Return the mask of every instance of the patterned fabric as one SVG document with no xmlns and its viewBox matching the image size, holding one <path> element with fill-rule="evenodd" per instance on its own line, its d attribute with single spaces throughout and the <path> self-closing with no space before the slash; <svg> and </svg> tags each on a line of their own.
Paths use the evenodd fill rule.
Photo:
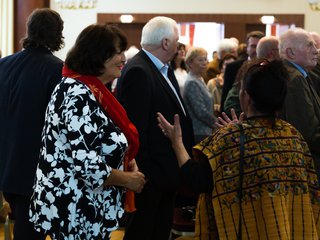
<svg viewBox="0 0 320 240">
<path fill-rule="evenodd" d="M 189 72 L 187 78 L 184 89 L 184 93 L 183 97 L 185 104 L 187 110 L 192 120 L 194 135 L 198 135 L 211 136 L 216 118 L 214 117 L 213 106 L 211 95 L 203 79 L 196 76 Z"/>
<path fill-rule="evenodd" d="M 242 239 L 319 239 L 320 227 L 319 223 L 320 209 L 320 191 L 311 156 L 306 143 L 299 132 L 285 121 L 278 119 L 274 122 L 267 118 L 253 118 L 248 120 L 243 124 L 245 135 L 245 142 L 242 211 Z M 215 234 L 219 234 L 219 239 L 237 239 L 239 219 L 239 201 L 237 193 L 239 181 L 240 133 L 238 125 L 229 125 L 216 131 L 212 137 L 208 138 L 195 147 L 196 151 L 205 154 L 209 160 L 212 170 L 214 182 L 214 189 L 212 194 L 203 194 L 199 197 L 196 230 L 197 239 L 211 239 Z M 217 232 L 215 232 L 212 223 L 216 221 Z M 214 206 L 211 210 L 208 203 Z"/>
<path fill-rule="evenodd" d="M 42 145 L 39 163 L 36 174 L 36 179 L 30 212 L 30 219 L 34 224 L 36 230 L 50 235 L 54 239 L 106 239 L 111 231 L 118 227 L 118 219 L 124 214 L 121 201 L 123 191 L 121 187 L 111 186 L 104 186 L 105 181 L 111 172 L 112 168 L 119 169 L 123 168 L 122 160 L 128 145 L 124 135 L 105 114 L 92 93 L 86 85 L 70 78 L 66 78 L 56 88 L 48 105 L 45 124 L 42 136 Z"/>
<path fill-rule="evenodd" d="M 124 158 L 124 170 L 127 171 L 129 170 L 129 162 L 135 158 L 138 152 L 139 148 L 139 135 L 137 129 L 129 119 L 123 107 L 101 81 L 95 76 L 82 75 L 70 69 L 65 65 L 62 71 L 63 76 L 72 78 L 86 84 L 94 95 L 96 99 L 105 112 L 108 116 L 118 128 L 122 131 L 125 136 L 127 140 L 129 145 Z M 136 210 L 134 202 L 134 192 L 128 189 L 127 189 L 126 193 L 125 202 L 125 211 L 132 212 Z"/>
</svg>

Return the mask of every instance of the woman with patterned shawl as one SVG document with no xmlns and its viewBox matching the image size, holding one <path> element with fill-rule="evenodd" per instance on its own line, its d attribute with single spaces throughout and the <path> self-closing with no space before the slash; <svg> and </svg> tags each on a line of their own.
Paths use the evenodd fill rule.
<svg viewBox="0 0 320 240">
<path fill-rule="evenodd" d="M 301 134 L 291 125 L 277 117 L 277 112 L 281 109 L 286 93 L 288 75 L 281 61 L 266 62 L 257 60 L 247 64 L 247 70 L 241 80 L 240 99 L 241 107 L 245 114 L 245 120 L 239 120 L 235 117 L 231 120 L 227 118 L 221 120 L 223 126 L 202 142 L 194 147 L 195 155 L 207 161 L 199 161 L 191 160 L 184 148 L 181 138 L 181 130 L 179 124 L 179 115 L 175 116 L 173 126 L 158 112 L 159 126 L 165 135 L 171 140 L 181 168 L 186 180 L 191 179 L 191 187 L 207 192 L 199 195 L 196 215 L 196 239 L 284 239 L 319 239 L 320 233 L 319 219 L 320 215 L 320 190 L 311 155 L 307 145 Z"/>
<path fill-rule="evenodd" d="M 124 51 L 127 46 L 127 40 L 121 31 L 114 26 L 106 25 L 90 25 L 83 30 L 78 37 L 73 48 L 68 52 L 62 74 L 63 78 L 54 90 L 47 108 L 45 122 L 42 137 L 42 144 L 30 211 L 30 221 L 33 222 L 36 230 L 59 240 L 81 239 L 100 240 L 110 238 L 110 232 L 114 230 L 119 226 L 118 222 L 124 212 L 122 204 L 122 198 L 125 188 L 137 192 L 141 192 L 145 182 L 144 176 L 138 169 L 134 159 L 139 147 L 138 133 L 135 127 L 128 118 L 125 111 L 104 85 L 120 76 L 125 60 Z M 133 198 L 127 190 L 125 207 L 130 211 L 134 210 Z"/>
</svg>

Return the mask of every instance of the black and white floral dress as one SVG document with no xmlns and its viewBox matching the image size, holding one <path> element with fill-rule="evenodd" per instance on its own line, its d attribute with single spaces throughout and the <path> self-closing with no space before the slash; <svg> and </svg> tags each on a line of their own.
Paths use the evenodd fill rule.
<svg viewBox="0 0 320 240">
<path fill-rule="evenodd" d="M 44 129 L 42 136 L 42 146 L 40 152 L 40 158 L 37 170 L 33 196 L 29 214 L 31 223 L 33 222 L 36 230 L 50 235 L 54 239 L 83 240 L 108 239 L 110 232 L 118 227 L 118 219 L 123 215 L 122 200 L 123 189 L 115 186 L 104 187 L 104 182 L 111 172 L 112 168 L 123 169 L 122 160 L 128 145 L 124 134 L 113 123 L 100 107 L 93 94 L 86 85 L 70 78 L 66 78 L 58 85 L 53 93 L 47 109 Z"/>
</svg>

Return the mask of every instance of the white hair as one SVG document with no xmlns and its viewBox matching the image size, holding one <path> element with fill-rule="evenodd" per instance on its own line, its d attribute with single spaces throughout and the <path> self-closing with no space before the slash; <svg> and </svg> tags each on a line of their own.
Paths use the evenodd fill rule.
<svg viewBox="0 0 320 240">
<path fill-rule="evenodd" d="M 235 40 L 234 40 L 230 38 L 225 38 L 220 41 L 218 45 L 217 51 L 219 59 L 222 59 L 222 53 L 226 54 L 229 53 L 230 53 L 238 48 L 238 45 Z"/>
<path fill-rule="evenodd" d="M 315 42 L 315 44 L 318 50 L 319 48 L 320 50 L 320 34 L 316 32 L 310 32 L 310 34 Z"/>
<path fill-rule="evenodd" d="M 297 49 L 298 48 L 303 44 L 310 34 L 305 30 L 301 28 L 293 28 L 295 29 L 290 29 L 283 33 L 279 38 L 279 46 L 280 56 L 286 58 L 286 49 L 291 48 Z"/>
<path fill-rule="evenodd" d="M 177 24 L 176 21 L 168 17 L 161 16 L 157 16 L 148 21 L 142 30 L 141 40 L 140 45 L 144 48 L 148 46 L 160 46 L 163 39 L 166 38 L 172 39 L 174 36 L 175 32 L 175 28 L 177 28 Z"/>
</svg>

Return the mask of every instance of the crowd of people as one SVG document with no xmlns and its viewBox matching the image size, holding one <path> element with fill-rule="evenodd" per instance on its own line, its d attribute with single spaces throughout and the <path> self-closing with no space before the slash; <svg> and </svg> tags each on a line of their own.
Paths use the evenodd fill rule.
<svg viewBox="0 0 320 240">
<path fill-rule="evenodd" d="M 45 240 L 47 235 L 54 239 L 87 239 L 93 240 L 110 239 L 111 233 L 123 223 L 125 228 L 124 240 L 170 240 L 175 208 L 191 202 L 195 208 L 195 239 L 320 239 L 320 184 L 320 67 L 320 34 L 299 28 L 291 28 L 277 36 L 266 36 L 260 31 L 248 32 L 245 44 L 234 38 L 225 38 L 220 41 L 212 61 L 208 62 L 208 52 L 200 46 L 189 46 L 179 42 L 178 24 L 174 19 L 162 16 L 152 18 L 144 25 L 141 35 L 141 48 L 132 47 L 127 53 L 128 39 L 123 31 L 115 25 L 92 24 L 82 30 L 63 62 L 52 53 L 64 47 L 63 21 L 58 13 L 50 9 L 35 9 L 28 18 L 26 35 L 21 42 L 24 50 L 0 59 L 0 167 L 0 190 L 10 206 L 10 218 L 14 219 L 14 239 Z M 187 201 L 191 194 L 195 201 Z"/>
</svg>

